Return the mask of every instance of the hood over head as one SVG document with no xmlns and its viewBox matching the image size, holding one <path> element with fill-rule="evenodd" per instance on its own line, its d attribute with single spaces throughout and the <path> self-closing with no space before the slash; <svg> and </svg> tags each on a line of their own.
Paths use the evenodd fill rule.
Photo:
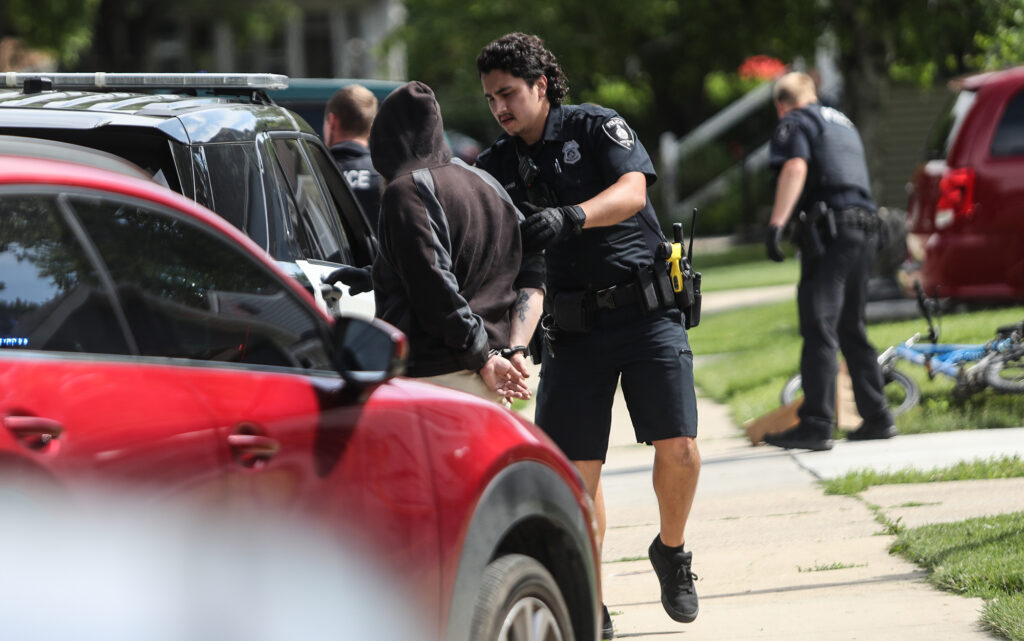
<svg viewBox="0 0 1024 641">
<path fill-rule="evenodd" d="M 382 101 L 371 128 L 369 143 L 374 169 L 390 182 L 397 174 L 422 168 L 438 166 L 450 161 L 452 153 L 444 137 L 440 108 L 430 87 L 421 82 L 414 81 L 405 84 L 395 90 Z"/>
</svg>

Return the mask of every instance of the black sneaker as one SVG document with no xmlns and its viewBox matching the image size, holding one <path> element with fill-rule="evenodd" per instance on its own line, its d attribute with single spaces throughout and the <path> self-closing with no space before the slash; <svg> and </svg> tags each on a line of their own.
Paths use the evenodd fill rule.
<svg viewBox="0 0 1024 641">
<path fill-rule="evenodd" d="M 609 641 L 614 638 L 614 629 L 608 609 L 604 604 L 602 604 L 603 616 L 603 620 L 601 632 L 601 641 Z"/>
<path fill-rule="evenodd" d="M 833 449 L 833 440 L 822 435 L 820 431 L 801 424 L 794 428 L 783 432 L 765 435 L 764 440 L 767 444 L 786 449 L 805 449 L 815 451 L 824 451 Z"/>
<path fill-rule="evenodd" d="M 692 552 L 676 552 L 664 554 L 659 543 L 660 534 L 654 540 L 649 548 L 649 557 L 661 585 L 661 600 L 666 613 L 674 620 L 685 623 L 694 621 L 698 613 L 698 598 L 693 581 L 699 577 L 691 571 Z"/>
<path fill-rule="evenodd" d="M 855 430 L 847 433 L 846 439 L 856 441 L 882 439 L 888 439 L 897 435 L 898 431 L 891 423 L 875 424 L 864 422 Z"/>
</svg>

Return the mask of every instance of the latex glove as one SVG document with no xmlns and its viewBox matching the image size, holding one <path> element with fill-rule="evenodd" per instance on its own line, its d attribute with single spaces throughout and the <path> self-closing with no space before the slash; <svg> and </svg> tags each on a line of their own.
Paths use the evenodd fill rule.
<svg viewBox="0 0 1024 641">
<path fill-rule="evenodd" d="M 780 226 L 772 224 L 768 226 L 766 237 L 766 253 L 768 258 L 776 262 L 782 262 L 785 257 L 781 248 L 781 243 L 783 231 Z"/>
<path fill-rule="evenodd" d="M 540 208 L 528 203 L 523 203 L 522 208 L 527 214 L 526 218 L 520 225 L 524 249 L 530 251 L 546 248 L 567 237 L 571 234 L 577 234 L 581 232 L 586 219 L 586 213 L 577 205 L 557 207 Z"/>
<path fill-rule="evenodd" d="M 372 289 L 372 279 L 370 267 L 359 268 L 350 266 L 341 266 L 329 274 L 321 278 L 324 283 L 333 285 L 339 281 L 348 286 L 350 295 L 354 295 L 371 291 Z"/>
</svg>

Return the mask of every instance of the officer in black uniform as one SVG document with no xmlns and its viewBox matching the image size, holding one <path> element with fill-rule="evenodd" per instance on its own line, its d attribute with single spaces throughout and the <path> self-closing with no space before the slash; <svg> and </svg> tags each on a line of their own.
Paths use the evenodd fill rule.
<svg viewBox="0 0 1024 641">
<path fill-rule="evenodd" d="M 780 120 L 770 144 L 770 164 L 778 173 L 775 198 L 766 241 L 767 256 L 775 261 L 784 260 L 780 245 L 783 229 L 793 211 L 800 212 L 795 233 L 800 250 L 801 274 L 798 289 L 798 309 L 803 346 L 801 357 L 801 376 L 805 398 L 798 412 L 800 421 L 796 428 L 764 438 L 769 444 L 788 449 L 829 450 L 832 446 L 838 347 L 846 359 L 851 376 L 856 405 L 864 423 L 846 437 L 852 440 L 891 438 L 896 433 L 883 391 L 883 379 L 876 352 L 865 334 L 865 311 L 867 284 L 872 271 L 879 229 L 876 207 L 871 195 L 864 150 L 860 137 L 852 122 L 840 111 L 819 105 L 814 84 L 809 75 L 794 71 L 777 80 L 773 93 Z"/>
<path fill-rule="evenodd" d="M 370 90 L 359 84 L 351 84 L 337 90 L 326 104 L 323 128 L 325 143 L 367 217 L 372 229 L 376 230 L 379 216 L 382 188 L 382 178 L 372 165 L 368 143 L 370 129 L 377 112 L 378 101 Z"/>
<path fill-rule="evenodd" d="M 599 476 L 607 453 L 613 397 L 620 381 L 638 441 L 655 445 L 654 483 L 661 510 L 661 530 L 650 546 L 651 559 L 662 585 L 662 602 L 670 617 L 682 622 L 693 621 L 698 609 L 689 552 L 683 550 L 685 524 L 696 489 L 700 460 L 696 442 L 697 419 L 690 346 L 668 283 L 664 260 L 655 259 L 655 249 L 664 239 L 646 191 L 656 177 L 650 158 L 631 128 L 616 112 L 593 105 L 561 105 L 568 87 L 556 59 L 538 37 L 513 32 L 485 46 L 477 60 L 486 99 L 505 134 L 479 156 L 476 164 L 496 177 L 528 217 L 521 227 L 526 247 L 546 246 L 547 292 L 544 323 L 547 329 L 535 420 L 577 466 L 596 505 L 600 540 L 605 523 Z M 614 633 L 606 608 L 604 639 Z"/>
</svg>

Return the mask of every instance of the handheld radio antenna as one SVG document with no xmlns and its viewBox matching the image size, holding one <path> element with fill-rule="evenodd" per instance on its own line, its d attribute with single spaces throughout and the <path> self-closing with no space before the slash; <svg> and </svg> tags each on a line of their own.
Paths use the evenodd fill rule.
<svg viewBox="0 0 1024 641">
<path fill-rule="evenodd" d="M 691 221 L 691 227 L 687 255 L 689 259 L 692 267 L 693 257 L 693 245 L 695 226 L 695 221 L 698 209 L 695 207 L 692 214 Z"/>
</svg>

